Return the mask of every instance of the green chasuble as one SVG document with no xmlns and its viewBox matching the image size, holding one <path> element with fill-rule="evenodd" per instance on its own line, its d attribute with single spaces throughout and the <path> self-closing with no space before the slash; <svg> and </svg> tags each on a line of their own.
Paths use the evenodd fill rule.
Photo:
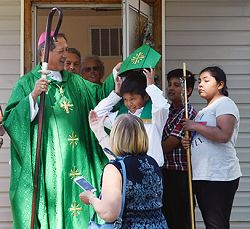
<svg viewBox="0 0 250 229">
<path fill-rule="evenodd" d="M 114 87 L 113 75 L 109 76 L 102 86 L 90 82 L 83 79 L 79 76 L 65 71 L 61 71 L 63 82 L 51 81 L 49 85 L 49 89 L 45 96 L 45 101 L 42 144 L 41 149 L 41 167 L 39 181 L 39 189 L 37 207 L 36 228 L 70 229 L 87 228 L 87 225 L 93 213 L 93 208 L 85 205 L 79 200 L 79 194 L 83 191 L 72 181 L 76 177 L 82 175 L 99 191 L 102 169 L 108 160 L 103 152 L 89 126 L 88 117 L 89 111 L 95 107 L 99 101 L 108 95 Z M 13 228 L 21 229 L 30 227 L 35 159 L 38 125 L 38 115 L 31 123 L 30 116 L 30 110 L 29 95 L 33 89 L 36 81 L 41 77 L 40 71 L 40 64 L 34 70 L 19 79 L 13 90 L 4 115 L 3 123 L 11 139 L 11 168 L 10 199 L 12 208 L 13 220 Z"/>
</svg>

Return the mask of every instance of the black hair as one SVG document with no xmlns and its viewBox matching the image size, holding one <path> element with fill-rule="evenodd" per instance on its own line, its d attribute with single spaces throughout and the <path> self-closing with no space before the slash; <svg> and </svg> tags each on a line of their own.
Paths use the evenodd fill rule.
<svg viewBox="0 0 250 229">
<path fill-rule="evenodd" d="M 188 70 L 186 70 L 186 78 L 187 88 L 192 88 L 193 91 L 193 89 L 196 81 L 195 77 L 195 74 L 194 74 Z M 168 81 L 172 78 L 183 78 L 183 69 L 175 69 L 171 71 L 167 74 L 167 81 Z"/>
<path fill-rule="evenodd" d="M 50 47 L 49 51 L 53 51 L 56 47 L 55 41 L 53 37 L 50 37 Z M 45 45 L 45 41 L 41 43 L 38 48 L 38 51 L 40 58 L 42 54 L 42 50 L 43 50 Z M 66 37 L 64 33 L 58 33 L 57 38 L 64 38 L 65 40 L 66 41 L 67 41 Z"/>
<path fill-rule="evenodd" d="M 196 80 L 195 78 L 195 74 L 194 74 L 188 70 L 186 70 L 186 80 L 187 88 L 191 88 L 192 90 L 188 95 L 188 97 L 190 97 L 193 91 Z M 168 72 L 167 76 L 167 80 L 168 82 L 173 78 L 183 79 L 183 69 L 175 69 L 173 70 L 169 72 Z"/>
<path fill-rule="evenodd" d="M 131 70 L 129 71 L 128 71 L 122 76 L 126 78 L 125 79 L 121 85 L 120 94 L 122 96 L 126 93 L 138 94 L 142 96 L 142 98 L 144 98 L 146 94 L 146 91 L 145 91 L 147 83 L 146 77 L 143 73 L 143 70 L 137 71 Z"/>
<path fill-rule="evenodd" d="M 227 85 L 227 81 L 225 72 L 219 67 L 217 66 L 210 66 L 212 67 L 207 67 L 201 71 L 199 75 L 200 75 L 205 72 L 209 72 L 212 77 L 214 77 L 218 84 L 219 83 L 222 81 L 224 83 L 224 87 L 221 90 L 221 94 L 225 95 L 223 96 L 227 96 L 229 95 Z"/>
<path fill-rule="evenodd" d="M 81 60 L 81 55 L 79 51 L 75 48 L 68 48 L 67 52 L 68 50 L 68 53 L 70 53 L 77 55 Z"/>
</svg>

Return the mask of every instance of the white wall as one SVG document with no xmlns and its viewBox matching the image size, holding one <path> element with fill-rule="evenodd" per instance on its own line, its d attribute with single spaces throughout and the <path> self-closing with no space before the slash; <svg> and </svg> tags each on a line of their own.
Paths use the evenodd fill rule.
<svg viewBox="0 0 250 229">
<path fill-rule="evenodd" d="M 12 87 L 19 77 L 20 71 L 20 9 L 20 5 L 21 1 L 17 0 L 1 0 L 0 3 L 0 103 L 3 109 L 5 109 L 8 100 L 11 92 Z M 9 185 L 9 178 L 10 174 L 9 169 L 9 139 L 6 134 L 4 137 L 4 142 L 3 146 L 0 150 L 0 228 L 3 229 L 11 228 L 11 213 L 8 193 Z"/>
<path fill-rule="evenodd" d="M 166 0 L 166 72 L 176 68 L 182 68 L 182 63 L 186 62 L 188 69 L 197 74 L 205 67 L 213 65 L 218 65 L 224 69 L 228 77 L 229 95 L 237 104 L 240 111 L 241 119 L 241 123 L 239 137 L 237 143 L 237 150 L 241 165 L 243 176 L 240 181 L 240 186 L 236 195 L 233 209 L 231 217 L 231 229 L 250 228 L 250 127 L 250 44 L 250 1 L 232 0 L 172 0 Z M 204 101 L 200 100 L 196 90 L 191 99 L 197 110 L 204 106 Z M 197 228 L 204 228 L 200 214 L 197 210 Z"/>
</svg>

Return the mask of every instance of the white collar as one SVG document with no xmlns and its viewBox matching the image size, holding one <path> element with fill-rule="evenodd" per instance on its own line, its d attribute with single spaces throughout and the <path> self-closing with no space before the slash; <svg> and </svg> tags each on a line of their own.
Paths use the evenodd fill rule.
<svg viewBox="0 0 250 229">
<path fill-rule="evenodd" d="M 138 117 L 140 117 L 141 114 L 144 107 L 138 109 L 134 112 L 136 113 L 133 113 L 128 110 L 128 113 L 132 114 Z"/>
<path fill-rule="evenodd" d="M 62 81 L 62 77 L 60 72 L 58 71 L 48 70 L 51 72 L 47 75 L 49 76 L 54 80 L 61 82 Z"/>
</svg>

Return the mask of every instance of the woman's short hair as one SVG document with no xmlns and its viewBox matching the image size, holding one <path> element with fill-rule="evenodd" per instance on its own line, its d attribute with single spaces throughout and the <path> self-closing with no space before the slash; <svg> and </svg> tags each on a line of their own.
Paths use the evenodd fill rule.
<svg viewBox="0 0 250 229">
<path fill-rule="evenodd" d="M 119 116 L 118 116 L 111 130 L 110 136 L 110 140 L 111 150 L 118 156 L 122 156 L 126 154 L 134 154 L 139 155 L 146 154 L 148 150 L 148 137 L 143 123 L 141 119 L 131 114 L 123 114 Z"/>
</svg>

